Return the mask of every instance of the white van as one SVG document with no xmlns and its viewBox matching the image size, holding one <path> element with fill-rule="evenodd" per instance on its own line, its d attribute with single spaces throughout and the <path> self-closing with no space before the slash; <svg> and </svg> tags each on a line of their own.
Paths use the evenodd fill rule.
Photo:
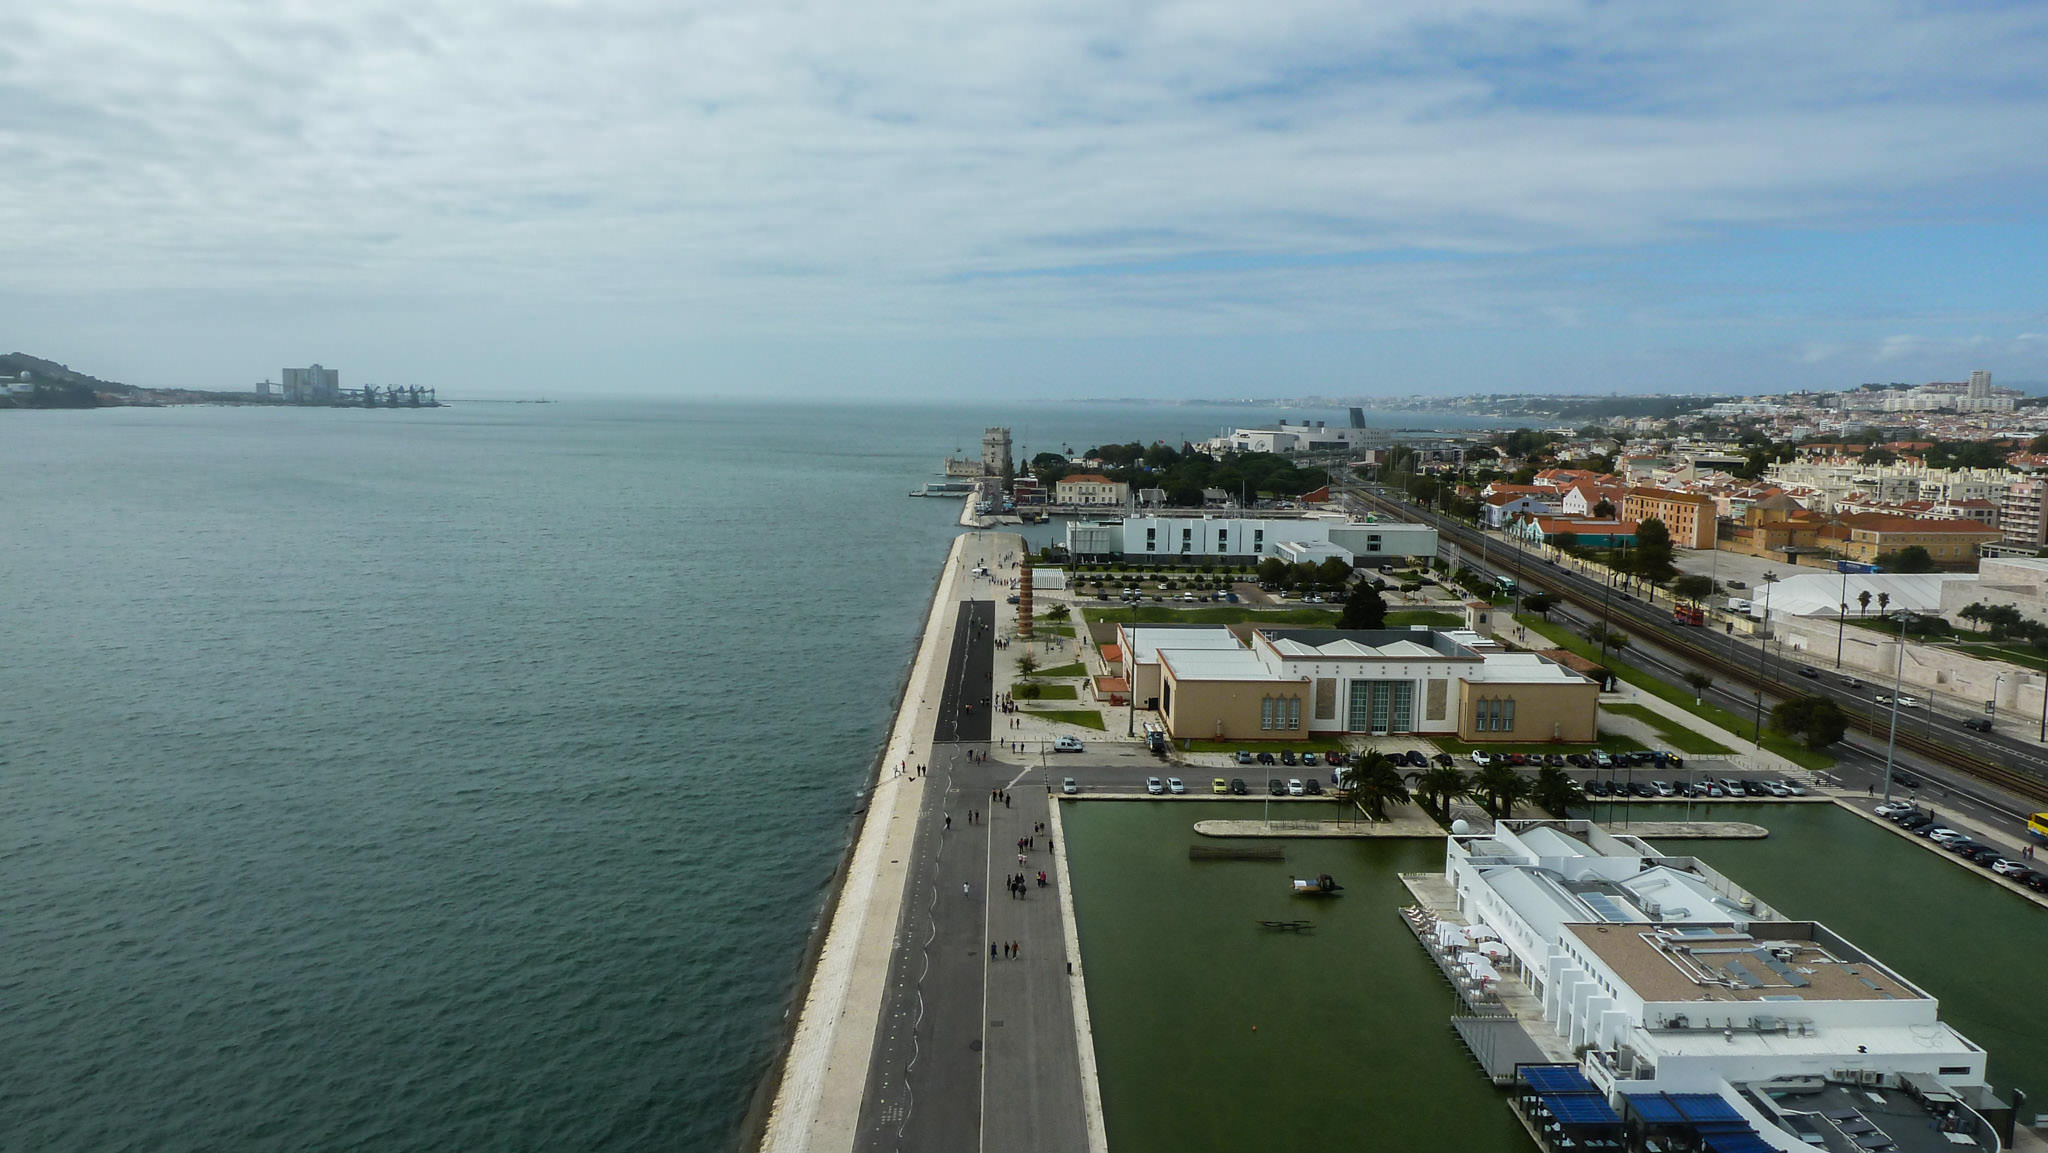
<svg viewBox="0 0 2048 1153">
<path fill-rule="evenodd" d="M 1727 603 L 1727 611 L 1748 615 L 1752 610 L 1752 602 L 1746 599 L 1730 597 Z"/>
<path fill-rule="evenodd" d="M 1079 739 L 1071 736 L 1060 736 L 1055 739 L 1052 747 L 1054 752 L 1071 752 L 1078 753 L 1084 751 L 1084 745 Z"/>
</svg>

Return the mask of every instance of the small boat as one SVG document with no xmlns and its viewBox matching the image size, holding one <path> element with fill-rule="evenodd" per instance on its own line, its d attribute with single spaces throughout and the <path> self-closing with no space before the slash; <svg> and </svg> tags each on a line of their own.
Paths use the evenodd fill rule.
<svg viewBox="0 0 2048 1153">
<path fill-rule="evenodd" d="M 1311 921 L 1299 920 L 1278 921 L 1274 920 L 1258 920 L 1258 924 L 1267 930 L 1301 933 L 1313 930 L 1315 924 Z"/>
<path fill-rule="evenodd" d="M 1292 892 L 1296 895 L 1318 896 L 1335 895 L 1344 888 L 1328 874 L 1320 874 L 1315 879 L 1293 878 L 1292 883 Z"/>
</svg>

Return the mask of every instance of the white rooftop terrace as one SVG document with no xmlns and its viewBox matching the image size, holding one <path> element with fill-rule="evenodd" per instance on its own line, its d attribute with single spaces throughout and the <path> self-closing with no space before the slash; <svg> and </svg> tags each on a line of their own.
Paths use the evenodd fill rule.
<svg viewBox="0 0 2048 1153">
<path fill-rule="evenodd" d="M 1229 651 L 1196 649 L 1160 649 L 1157 654 L 1162 667 L 1170 671 L 1176 679 L 1186 681 L 1231 681 L 1268 680 L 1279 683 L 1288 679 L 1274 676 L 1254 654 L 1240 647 Z"/>
<path fill-rule="evenodd" d="M 1134 659 L 1140 663 L 1156 663 L 1160 649 L 1192 650 L 1243 651 L 1243 646 L 1225 626 L 1181 627 L 1137 626 L 1119 625 L 1119 633 L 1128 641 Z"/>
</svg>

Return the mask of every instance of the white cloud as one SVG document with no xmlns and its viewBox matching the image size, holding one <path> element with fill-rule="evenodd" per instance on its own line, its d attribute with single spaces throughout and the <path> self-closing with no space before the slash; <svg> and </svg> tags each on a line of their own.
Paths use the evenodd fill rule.
<svg viewBox="0 0 2048 1153">
<path fill-rule="evenodd" d="M 535 306 L 659 308 L 669 333 L 1003 335 L 1597 324 L 1600 315 L 1656 306 L 1628 276 L 1586 276 L 1582 253 L 1707 239 L 1726 229 L 1908 219 L 2039 182 L 2046 90 L 2031 70 L 2048 18 L 2030 6 L 1973 11 L 1765 5 L 1646 14 L 1633 7 L 1568 2 L 936 5 L 901 3 L 310 3 L 87 0 L 0 16 L 0 291 L 430 301 L 449 307 Z"/>
</svg>

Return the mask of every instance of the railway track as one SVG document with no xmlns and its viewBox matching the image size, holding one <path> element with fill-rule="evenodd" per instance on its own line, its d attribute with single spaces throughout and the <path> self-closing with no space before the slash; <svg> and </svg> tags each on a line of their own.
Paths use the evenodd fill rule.
<svg viewBox="0 0 2048 1153">
<path fill-rule="evenodd" d="M 1798 678 L 1762 677 L 1748 661 L 1734 659 L 1690 637 L 1683 629 L 1663 627 L 1626 607 L 1620 614 L 1632 629 L 1647 630 L 1659 645 L 1700 668 L 1714 672 L 1754 690 L 1761 680 L 1763 690 L 1783 699 L 1810 694 L 1810 688 L 1799 683 Z M 1897 744 L 1946 767 L 2035 802 L 2048 803 L 2048 781 L 2038 775 L 1949 744 L 1927 734 L 1911 732 L 1902 726 L 1896 735 Z M 1539 563 L 1520 568 L 1522 582 L 1541 588 L 1581 608 L 1597 612 L 1602 608 L 1600 600 Z M 1851 727 L 1882 741 L 1890 735 L 1889 716 L 1881 720 L 1852 709 L 1845 710 Z M 1411 515 L 1409 511 L 1370 494 L 1360 494 L 1364 500 L 1393 515 Z M 1456 543 L 1465 548 L 1474 547 L 1461 536 Z M 1448 531 L 1444 524 L 1432 517 L 1441 531 Z"/>
</svg>

